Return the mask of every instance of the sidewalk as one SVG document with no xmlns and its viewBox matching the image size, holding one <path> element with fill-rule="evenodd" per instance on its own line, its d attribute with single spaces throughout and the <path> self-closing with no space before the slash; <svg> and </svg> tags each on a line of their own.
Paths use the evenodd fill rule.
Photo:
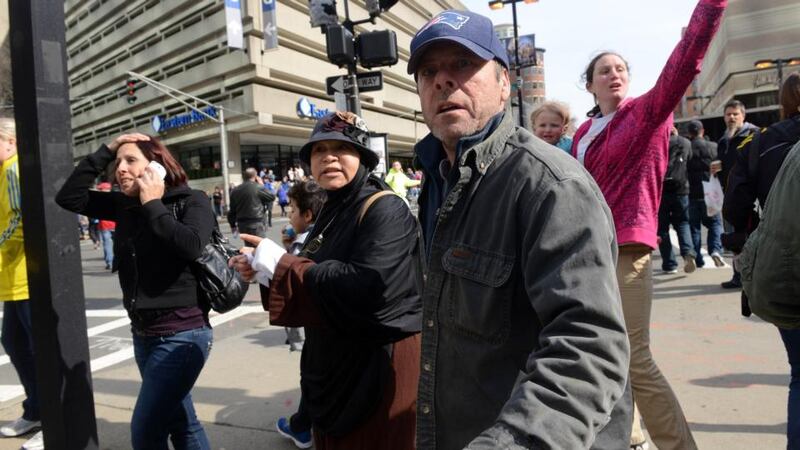
<svg viewBox="0 0 800 450">
<path fill-rule="evenodd" d="M 654 264 L 656 294 L 652 314 L 652 346 L 655 358 L 681 401 L 700 449 L 776 449 L 785 447 L 786 399 L 789 367 L 776 328 L 755 318 L 746 319 L 739 316 L 739 292 L 721 290 L 719 283 L 729 278 L 731 269 L 700 269 L 692 274 L 659 275 L 660 261 L 656 256 Z M 237 450 L 262 449 L 289 450 L 296 447 L 276 434 L 275 423 L 277 417 L 294 413 L 299 395 L 299 353 L 290 353 L 284 343 L 285 335 L 282 328 L 267 326 L 267 314 L 258 312 L 215 327 L 215 343 L 209 360 L 193 392 L 198 415 L 205 427 L 214 449 Z M 135 364 L 129 362 L 94 373 L 94 386 L 100 449 L 129 449 L 129 423 L 140 382 Z M 0 405 L 0 421 L 12 420 L 20 414 L 19 399 Z M 0 439 L 0 449 L 18 449 L 25 439 Z M 258 305 L 257 292 L 251 288 L 246 305 Z"/>
</svg>

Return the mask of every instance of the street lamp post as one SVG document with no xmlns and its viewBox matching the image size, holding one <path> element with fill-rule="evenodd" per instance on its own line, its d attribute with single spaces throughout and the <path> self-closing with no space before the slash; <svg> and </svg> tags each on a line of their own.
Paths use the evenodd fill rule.
<svg viewBox="0 0 800 450">
<path fill-rule="evenodd" d="M 514 36 L 514 46 L 515 68 L 517 91 L 517 95 L 519 122 L 520 127 L 525 127 L 525 120 L 523 112 L 523 97 L 522 92 L 523 84 L 519 59 L 519 41 L 517 21 L 516 3 L 522 1 L 527 4 L 538 2 L 538 0 L 493 0 L 488 3 L 490 9 L 495 10 L 502 9 L 505 4 L 511 4 L 512 8 L 512 17 Z"/>
<path fill-rule="evenodd" d="M 793 57 L 791 58 L 787 58 L 767 59 L 759 60 L 754 63 L 754 66 L 759 69 L 765 69 L 775 67 L 777 72 L 777 81 L 778 89 L 780 90 L 783 80 L 783 66 L 791 66 L 800 65 L 800 57 Z"/>
</svg>

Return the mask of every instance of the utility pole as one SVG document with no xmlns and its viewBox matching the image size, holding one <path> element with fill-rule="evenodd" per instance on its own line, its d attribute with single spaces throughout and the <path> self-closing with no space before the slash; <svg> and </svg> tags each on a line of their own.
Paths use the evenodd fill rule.
<svg viewBox="0 0 800 450">
<path fill-rule="evenodd" d="M 129 71 L 127 75 L 140 79 L 152 87 L 186 106 L 194 111 L 219 124 L 220 132 L 220 147 L 223 181 L 224 185 L 223 192 L 225 203 L 229 208 L 230 203 L 229 190 L 230 179 L 228 163 L 228 140 L 226 124 L 224 114 L 224 108 L 220 105 L 216 105 L 175 88 L 171 87 L 135 72 Z M 175 93 L 185 96 L 197 102 L 215 109 L 217 113 L 216 117 L 180 98 Z"/>
<path fill-rule="evenodd" d="M 351 62 L 347 64 L 348 76 L 348 82 L 349 86 L 347 96 L 347 104 L 348 110 L 361 117 L 361 110 L 359 98 L 359 93 L 356 76 L 357 72 L 356 64 L 356 60 L 354 57 Z M 350 19 L 349 12 L 349 4 L 348 0 L 344 0 L 345 14 L 346 20 L 343 22 L 343 26 L 355 37 L 354 27 L 355 23 Z"/>
<path fill-rule="evenodd" d="M 57 206 L 54 199 L 63 177 L 73 170 L 68 86 L 69 80 L 66 67 L 65 21 L 63 4 L 14 0 L 9 2 L 12 76 L 14 93 L 14 108 L 19 154 L 23 223 L 29 294 L 31 304 L 34 353 L 44 440 L 47 450 L 98 449 L 98 440 L 91 377 L 85 304 L 80 257 L 80 245 L 75 226 L 75 215 Z"/>
</svg>

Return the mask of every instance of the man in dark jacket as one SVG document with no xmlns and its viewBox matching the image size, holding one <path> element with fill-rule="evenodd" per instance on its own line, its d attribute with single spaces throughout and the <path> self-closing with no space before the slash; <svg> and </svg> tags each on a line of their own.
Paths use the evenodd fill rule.
<svg viewBox="0 0 800 450">
<path fill-rule="evenodd" d="M 712 170 L 719 170 L 719 177 L 723 190 L 727 192 L 728 176 L 738 157 L 737 150 L 745 139 L 759 129 L 754 125 L 745 121 L 746 113 L 744 104 L 736 99 L 726 103 L 724 110 L 724 118 L 727 129 L 718 142 L 718 162 L 712 165 Z M 734 266 L 732 279 L 720 284 L 724 289 L 734 289 L 741 288 L 740 275 Z M 735 230 L 725 221 L 725 232 L 731 232 Z"/>
<path fill-rule="evenodd" d="M 506 51 L 495 35 L 490 19 L 471 12 L 444 11 L 429 21 L 412 40 L 408 72 L 415 76 L 424 118 L 432 132 L 415 147 L 417 161 L 426 174 L 419 202 L 429 268 L 423 293 L 423 327 L 421 371 L 417 404 L 417 442 L 419 450 L 628 448 L 633 410 L 627 383 L 629 348 L 616 278 L 616 240 L 612 217 L 600 191 L 588 173 L 570 156 L 517 127 L 507 103 L 510 93 Z"/>
<path fill-rule="evenodd" d="M 232 190 L 230 194 L 230 207 L 227 217 L 231 228 L 236 227 L 240 233 L 255 235 L 261 237 L 266 237 L 266 227 L 264 221 L 266 208 L 270 207 L 276 196 L 271 194 L 255 181 L 257 174 L 255 168 L 247 168 L 244 173 L 244 182 Z"/>
<path fill-rule="evenodd" d="M 670 224 L 676 229 L 680 253 L 684 261 L 684 271 L 691 274 L 696 268 L 696 256 L 693 248 L 689 225 L 689 201 L 688 197 L 689 189 L 689 184 L 687 176 L 687 163 L 691 156 L 691 141 L 679 135 L 674 126 L 671 131 L 669 146 L 669 158 L 658 215 L 658 223 L 659 249 L 662 259 L 662 270 L 669 274 L 677 272 L 678 263 L 675 258 L 669 233 Z"/>
<path fill-rule="evenodd" d="M 721 255 L 722 248 L 720 238 L 722 231 L 722 223 L 720 215 L 708 216 L 705 200 L 703 182 L 710 180 L 710 163 L 717 158 L 717 144 L 705 139 L 703 123 L 697 120 L 693 120 L 688 124 L 687 129 L 691 140 L 692 156 L 688 164 L 689 192 L 689 220 L 693 245 L 696 256 L 697 267 L 703 267 L 705 263 L 701 253 L 702 241 L 702 230 L 701 225 L 707 228 L 707 242 L 708 252 L 717 268 L 725 265 Z"/>
</svg>

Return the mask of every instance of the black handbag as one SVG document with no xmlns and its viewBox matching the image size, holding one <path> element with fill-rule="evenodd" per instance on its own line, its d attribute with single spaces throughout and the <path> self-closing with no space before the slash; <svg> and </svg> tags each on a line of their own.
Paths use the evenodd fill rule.
<svg viewBox="0 0 800 450">
<path fill-rule="evenodd" d="M 241 304 L 248 289 L 249 285 L 234 268 L 227 266 L 230 258 L 239 254 L 238 249 L 230 244 L 220 231 L 216 218 L 214 217 L 215 226 L 209 243 L 205 247 L 201 255 L 192 264 L 192 269 L 198 284 L 199 299 L 202 307 L 210 308 L 219 313 L 225 313 L 235 308 Z M 186 201 L 182 200 L 173 204 L 173 212 L 175 219 L 180 220 L 178 212 L 183 210 Z"/>
</svg>

